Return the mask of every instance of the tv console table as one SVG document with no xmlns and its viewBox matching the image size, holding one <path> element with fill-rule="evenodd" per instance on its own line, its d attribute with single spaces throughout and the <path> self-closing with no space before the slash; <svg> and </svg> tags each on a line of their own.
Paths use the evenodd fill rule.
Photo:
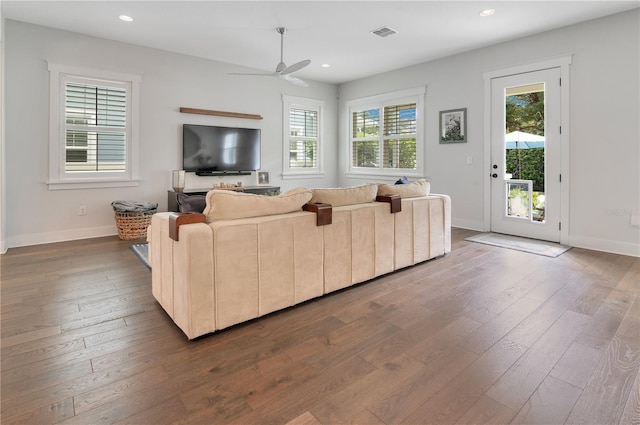
<svg viewBox="0 0 640 425">
<path fill-rule="evenodd" d="M 272 194 L 276 194 L 280 191 L 280 187 L 272 186 L 241 186 L 243 187 L 230 188 L 224 190 L 233 190 L 242 191 L 248 193 L 266 195 Z M 173 190 L 168 190 L 168 212 L 179 212 L 177 200 L 177 194 L 179 193 Z M 194 191 L 189 191 L 181 192 L 189 195 L 206 195 L 209 190 L 198 190 Z"/>
</svg>

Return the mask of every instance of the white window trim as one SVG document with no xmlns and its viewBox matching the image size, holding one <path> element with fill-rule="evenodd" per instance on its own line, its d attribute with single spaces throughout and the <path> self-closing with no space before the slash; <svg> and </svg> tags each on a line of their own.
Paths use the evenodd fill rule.
<svg viewBox="0 0 640 425">
<path fill-rule="evenodd" d="M 345 106 L 347 117 L 345 152 L 348 163 L 347 170 L 345 176 L 349 178 L 369 178 L 373 177 L 384 178 L 389 178 L 402 176 L 413 177 L 424 177 L 424 164 L 425 160 L 424 155 L 424 102 L 426 91 L 426 86 L 420 86 L 418 87 L 361 98 L 352 100 L 345 102 Z M 416 129 L 417 133 L 416 144 L 416 170 L 396 169 L 385 169 L 381 168 L 371 169 L 365 169 L 361 167 L 353 167 L 352 154 L 351 138 L 353 110 L 360 110 L 363 108 L 381 108 L 385 106 L 401 104 L 409 102 L 416 102 Z"/>
<path fill-rule="evenodd" d="M 138 186 L 139 179 L 139 87 L 141 79 L 139 75 L 126 74 L 76 67 L 61 65 L 49 62 L 48 67 L 50 75 L 50 96 L 49 109 L 50 113 L 49 134 L 49 170 L 47 184 L 50 190 Z M 102 81 L 109 80 L 121 83 L 127 83 L 130 87 L 130 106 L 127 111 L 127 120 L 131 125 L 130 140 L 127 144 L 127 170 L 124 176 L 86 177 L 71 177 L 65 173 L 63 164 L 59 161 L 64 157 L 65 138 L 63 134 L 62 121 L 64 114 L 64 76 L 69 76 Z"/>
<path fill-rule="evenodd" d="M 325 102 L 321 100 L 284 95 L 282 96 L 283 106 L 283 162 L 282 179 L 319 178 L 325 176 L 323 163 L 324 139 L 324 110 Z M 289 157 L 289 142 L 290 116 L 289 112 L 291 107 L 298 107 L 302 109 L 318 110 L 318 151 L 317 149 L 318 164 L 317 168 L 302 170 L 289 167 L 290 160 Z"/>
</svg>

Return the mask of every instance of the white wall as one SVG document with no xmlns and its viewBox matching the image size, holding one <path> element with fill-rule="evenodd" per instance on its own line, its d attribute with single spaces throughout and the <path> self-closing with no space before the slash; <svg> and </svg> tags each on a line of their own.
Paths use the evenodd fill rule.
<svg viewBox="0 0 640 425">
<path fill-rule="evenodd" d="M 431 180 L 433 192 L 449 194 L 452 198 L 452 221 L 454 226 L 482 230 L 484 222 L 483 207 L 488 195 L 483 192 L 484 181 L 489 178 L 489 164 L 484 163 L 484 111 L 483 72 L 541 61 L 556 56 L 571 54 L 570 81 L 570 170 L 563 177 L 564 182 L 570 184 L 569 215 L 569 243 L 575 246 L 639 256 L 640 229 L 630 223 L 633 214 L 637 220 L 640 201 L 640 99 L 640 55 L 639 9 L 498 45 L 339 85 L 339 133 L 341 158 L 339 184 L 345 186 L 364 182 L 344 177 L 347 146 L 345 102 L 349 100 L 426 84 L 426 177 Z M 438 141 L 438 111 L 462 107 L 468 108 L 468 144 L 440 145 Z M 473 165 L 466 165 L 467 156 L 473 157 Z"/>
<path fill-rule="evenodd" d="M 7 238 L 9 247 L 116 234 L 115 222 L 110 203 L 116 199 L 153 201 L 159 203 L 159 210 L 166 210 L 167 190 L 171 188 L 171 170 L 181 168 L 181 125 L 185 123 L 262 128 L 262 169 L 270 172 L 271 184 L 279 186 L 284 190 L 300 185 L 311 187 L 333 186 L 337 183 L 336 148 L 337 106 L 335 85 L 311 82 L 308 88 L 298 87 L 277 78 L 227 76 L 228 72 L 242 71 L 240 67 L 218 62 L 7 20 L 5 36 L 6 109 L 6 160 Z M 45 183 L 48 171 L 48 108 L 49 86 L 46 60 L 67 65 L 141 75 L 140 148 L 140 186 L 129 188 L 50 191 Z M 325 178 L 300 181 L 281 180 L 282 162 L 282 94 L 325 100 L 325 130 L 327 145 L 325 149 Z M 253 120 L 178 113 L 180 106 L 263 115 L 264 120 Z M 198 177 L 191 174 L 187 180 L 188 188 L 209 188 L 220 182 L 230 183 L 240 181 L 245 185 L 255 184 L 255 176 L 238 178 Z M 79 217 L 77 209 L 82 205 L 87 206 L 88 215 Z"/>
<path fill-rule="evenodd" d="M 334 85 L 314 83 L 307 89 L 270 79 L 226 76 L 227 72 L 241 70 L 231 65 L 105 40 L 8 20 L 4 26 L 2 71 L 6 80 L 4 99 L 5 129 L 4 186 L 6 230 L 3 235 L 9 247 L 116 233 L 110 202 L 116 199 L 153 200 L 166 209 L 166 191 L 170 186 L 170 170 L 180 168 L 181 123 L 257 126 L 263 130 L 263 168 L 271 172 L 271 182 L 286 189 L 299 185 L 313 187 L 360 184 L 359 180 L 345 178 L 346 139 L 344 101 L 426 84 L 426 177 L 432 181 L 432 191 L 452 195 L 454 226 L 483 229 L 484 179 L 489 177 L 484 162 L 484 112 L 483 72 L 544 60 L 554 56 L 572 54 L 571 77 L 571 111 L 569 241 L 570 245 L 639 256 L 640 228 L 631 224 L 631 213 L 637 218 L 640 201 L 640 125 L 639 10 L 628 12 L 340 85 L 340 101 L 336 102 Z M 141 74 L 141 186 L 134 188 L 49 191 L 45 183 L 48 159 L 48 79 L 45 60 L 72 65 Z M 326 100 L 326 122 L 325 179 L 304 181 L 280 180 L 282 124 L 281 94 Z M 468 107 L 468 144 L 438 145 L 438 110 Z M 261 114 L 265 120 L 256 121 L 182 114 L 176 111 L 181 106 Z M 208 187 L 219 179 L 189 180 L 191 186 Z M 88 216 L 77 216 L 80 204 L 88 206 Z M 473 157 L 473 165 L 466 165 L 467 156 Z"/>
<path fill-rule="evenodd" d="M 5 253 L 8 248 L 6 229 L 6 202 L 5 179 L 5 153 L 4 122 L 4 49 L 4 18 L 0 10 L 0 254 Z"/>
</svg>

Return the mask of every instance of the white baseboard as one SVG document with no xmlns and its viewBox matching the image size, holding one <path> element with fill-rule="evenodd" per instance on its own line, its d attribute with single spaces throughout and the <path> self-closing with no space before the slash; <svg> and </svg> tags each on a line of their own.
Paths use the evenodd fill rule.
<svg viewBox="0 0 640 425">
<path fill-rule="evenodd" d="M 636 257 L 640 257 L 640 244 L 608 240 L 604 239 L 594 238 L 579 236 L 573 236 L 569 235 L 569 241 L 568 245 L 574 247 L 625 255 Z"/>
<path fill-rule="evenodd" d="M 36 245 L 68 241 L 110 236 L 119 234 L 115 225 L 71 230 L 67 230 L 52 232 L 26 234 L 11 236 L 8 239 L 8 248 Z"/>
<path fill-rule="evenodd" d="M 101 237 L 118 235 L 115 225 L 111 226 L 106 226 L 90 228 L 42 233 L 26 234 L 10 236 L 2 252 L 5 253 L 7 248 L 35 245 Z M 575 247 L 636 257 L 640 257 L 640 244 L 608 240 L 604 239 L 570 235 L 568 245 Z M 460 228 L 477 231 L 483 231 L 482 222 L 452 218 L 452 227 Z"/>
<path fill-rule="evenodd" d="M 460 228 L 470 230 L 478 231 L 483 232 L 483 223 L 480 221 L 467 220 L 461 219 L 457 219 L 454 217 L 452 217 L 452 227 Z"/>
</svg>

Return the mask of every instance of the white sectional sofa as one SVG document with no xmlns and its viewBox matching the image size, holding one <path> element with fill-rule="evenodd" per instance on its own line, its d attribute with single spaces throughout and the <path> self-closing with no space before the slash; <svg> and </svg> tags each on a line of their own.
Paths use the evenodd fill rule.
<svg viewBox="0 0 640 425">
<path fill-rule="evenodd" d="M 312 190 L 300 188 L 272 197 L 217 190 L 209 191 L 202 222 L 180 225 L 179 230 L 171 229 L 173 213 L 155 213 L 148 232 L 153 295 L 189 340 L 302 302 L 450 252 L 450 197 L 443 195 L 429 194 L 429 183 L 421 180 L 402 187 L 372 184 L 346 188 Z M 317 213 L 301 210 L 305 204 L 316 205 L 331 205 L 330 224 L 318 225 Z M 401 196 L 401 211 L 392 213 L 390 203 L 375 201 L 378 194 Z M 178 233 L 177 241 L 171 238 L 171 232 Z"/>
</svg>

